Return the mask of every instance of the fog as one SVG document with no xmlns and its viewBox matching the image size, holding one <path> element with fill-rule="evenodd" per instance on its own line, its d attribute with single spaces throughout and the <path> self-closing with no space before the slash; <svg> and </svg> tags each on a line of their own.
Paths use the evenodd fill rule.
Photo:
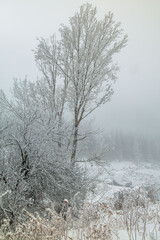
<svg viewBox="0 0 160 240">
<path fill-rule="evenodd" d="M 160 93 L 160 69 L 159 65 L 160 59 L 160 30 L 159 26 L 160 18 L 160 4 L 159 0 L 137 0 L 133 1 L 125 0 L 87 0 L 97 8 L 99 18 L 103 17 L 106 12 L 110 11 L 114 13 L 115 20 L 121 22 L 125 33 L 127 33 L 129 38 L 128 45 L 117 56 L 115 60 L 119 63 L 120 70 L 117 81 L 114 85 L 114 94 L 110 103 L 106 104 L 91 115 L 95 119 L 95 123 L 97 127 L 102 128 L 107 131 L 118 130 L 149 135 L 160 134 L 159 121 L 160 123 Z M 58 2 L 54 0 L 13 0 L 0 0 L 0 54 L 0 87 L 9 94 L 9 90 L 12 86 L 13 78 L 23 79 L 26 75 L 30 81 L 34 81 L 40 75 L 36 67 L 32 50 L 37 45 L 36 37 L 42 37 L 47 38 L 54 33 L 57 33 L 61 23 L 67 23 L 69 18 L 77 11 L 80 5 L 87 1 L 81 0 L 59 0 Z"/>
</svg>

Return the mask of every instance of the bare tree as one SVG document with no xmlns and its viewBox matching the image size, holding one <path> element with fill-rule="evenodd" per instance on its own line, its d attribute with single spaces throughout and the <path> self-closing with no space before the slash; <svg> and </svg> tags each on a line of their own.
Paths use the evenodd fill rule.
<svg viewBox="0 0 160 240">
<path fill-rule="evenodd" d="M 69 81 L 69 79 L 67 75 L 67 65 L 68 67 L 67 59 L 63 59 L 63 61 L 65 65 L 65 69 L 66 70 L 62 71 L 62 67 L 60 66 L 61 56 L 61 48 L 59 42 L 58 44 L 54 35 L 48 40 L 46 40 L 43 38 L 38 39 L 39 42 L 35 50 L 34 49 L 35 60 L 39 69 L 42 74 L 43 80 L 47 83 L 48 87 L 49 95 L 49 100 L 51 104 L 52 108 L 52 111 L 57 114 L 57 116 L 59 123 L 58 125 L 59 129 L 59 140 L 58 144 L 60 148 L 61 147 L 62 133 L 63 118 L 64 108 L 66 103 L 67 89 Z M 65 72 L 65 74 L 61 75 Z"/>
<path fill-rule="evenodd" d="M 87 3 L 80 7 L 80 11 L 71 18 L 70 17 L 69 26 L 62 25 L 61 30 L 60 28 L 61 38 L 60 43 L 62 47 L 62 53 L 65 57 L 63 58 L 66 59 L 66 55 L 69 62 L 67 73 L 63 70 L 64 74 L 69 76 L 70 80 L 68 88 L 68 101 L 70 109 L 74 115 L 74 122 L 73 145 L 71 160 L 72 164 L 75 163 L 79 126 L 82 120 L 85 118 L 97 108 L 101 105 L 104 104 L 110 100 L 113 93 L 112 83 L 116 78 L 116 74 L 118 69 L 117 65 L 112 62 L 113 55 L 121 50 L 126 45 L 127 39 L 127 35 L 123 36 L 123 32 L 119 23 L 115 23 L 113 19 L 113 14 L 111 13 L 106 14 L 103 20 L 98 20 L 96 17 L 96 9 Z"/>
<path fill-rule="evenodd" d="M 84 119 L 96 109 L 110 100 L 113 93 L 112 83 L 116 78 L 116 74 L 118 70 L 117 64 L 113 63 L 113 58 L 114 54 L 119 52 L 126 44 L 127 40 L 127 36 L 123 34 L 123 31 L 120 27 L 120 23 L 116 23 L 113 19 L 113 14 L 109 12 L 109 13 L 105 15 L 103 20 L 98 20 L 96 16 L 97 10 L 87 3 L 81 6 L 79 11 L 69 20 L 69 26 L 61 25 L 60 32 L 61 36 L 58 42 L 56 42 L 54 37 L 49 41 L 43 39 L 39 39 L 39 43 L 35 51 L 35 57 L 38 64 L 39 68 L 49 85 L 54 85 L 54 92 L 61 101 L 60 121 L 61 121 L 65 103 L 68 103 L 69 108 L 73 115 L 73 125 L 71 161 L 72 166 L 76 163 L 76 157 L 77 145 L 79 138 L 78 136 L 80 123 Z M 57 74 L 61 86 L 60 91 L 56 93 L 55 88 L 56 81 L 55 75 Z"/>
</svg>

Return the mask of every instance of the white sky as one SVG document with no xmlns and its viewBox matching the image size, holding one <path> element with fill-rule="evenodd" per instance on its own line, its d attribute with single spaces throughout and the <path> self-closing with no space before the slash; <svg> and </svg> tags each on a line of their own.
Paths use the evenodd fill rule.
<svg viewBox="0 0 160 240">
<path fill-rule="evenodd" d="M 88 0 L 93 6 L 97 6 L 98 13 L 98 17 L 103 17 L 106 12 L 110 11 L 114 13 L 115 19 L 121 22 L 125 32 L 129 37 L 128 46 L 117 55 L 117 60 L 120 66 L 120 71 L 117 82 L 114 87 L 115 93 L 112 98 L 112 101 L 101 108 L 95 114 L 97 126 L 102 127 L 107 130 L 117 129 L 134 132 L 138 132 L 148 134 L 156 133 L 160 134 L 160 0 Z M 7 92 L 12 86 L 13 78 L 24 78 L 26 74 L 29 80 L 35 80 L 39 73 L 35 66 L 33 54 L 31 50 L 36 46 L 36 37 L 42 37 L 47 38 L 58 30 L 61 23 L 67 23 L 69 18 L 77 11 L 80 5 L 87 2 L 83 0 L 0 0 L 0 88 Z"/>
</svg>

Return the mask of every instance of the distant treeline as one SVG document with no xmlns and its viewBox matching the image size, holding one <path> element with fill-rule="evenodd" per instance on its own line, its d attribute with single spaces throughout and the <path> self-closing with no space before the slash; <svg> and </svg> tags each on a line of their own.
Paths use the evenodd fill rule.
<svg viewBox="0 0 160 240">
<path fill-rule="evenodd" d="M 132 134 L 128 134 L 121 132 L 113 132 L 109 133 L 103 134 L 103 138 L 102 136 L 100 140 L 96 135 L 91 138 L 89 142 L 88 147 L 89 152 L 96 148 L 98 149 L 98 148 L 106 145 L 108 148 L 105 155 L 106 159 L 111 160 L 130 160 L 151 162 L 152 161 L 156 161 L 156 162 L 160 160 L 160 137 L 148 137 L 140 136 Z"/>
</svg>

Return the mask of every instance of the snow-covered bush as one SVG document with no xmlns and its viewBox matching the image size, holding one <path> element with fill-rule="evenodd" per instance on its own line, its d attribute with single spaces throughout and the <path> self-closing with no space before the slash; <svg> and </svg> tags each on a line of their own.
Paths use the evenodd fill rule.
<svg viewBox="0 0 160 240">
<path fill-rule="evenodd" d="M 13 91 L 14 96 L 13 101 L 9 101 L 1 91 L 0 100 L 0 108 L 4 111 L 1 116 L 0 141 L 0 172 L 1 192 L 10 191 L 1 198 L 0 210 L 2 218 L 8 217 L 11 224 L 16 220 L 23 208 L 25 208 L 33 212 L 37 210 L 40 211 L 44 209 L 44 203 L 51 201 L 55 202 L 56 211 L 60 210 L 63 199 L 71 200 L 77 192 L 80 192 L 79 202 L 84 197 L 86 190 L 86 180 L 84 174 L 80 168 L 70 166 L 70 130 L 70 126 L 64 120 L 59 127 L 58 104 L 55 109 L 47 102 L 48 96 L 43 94 L 44 88 L 46 95 L 48 89 L 42 80 L 34 84 L 26 80 L 24 81 L 15 81 Z M 41 88 L 43 84 L 43 90 Z"/>
</svg>

